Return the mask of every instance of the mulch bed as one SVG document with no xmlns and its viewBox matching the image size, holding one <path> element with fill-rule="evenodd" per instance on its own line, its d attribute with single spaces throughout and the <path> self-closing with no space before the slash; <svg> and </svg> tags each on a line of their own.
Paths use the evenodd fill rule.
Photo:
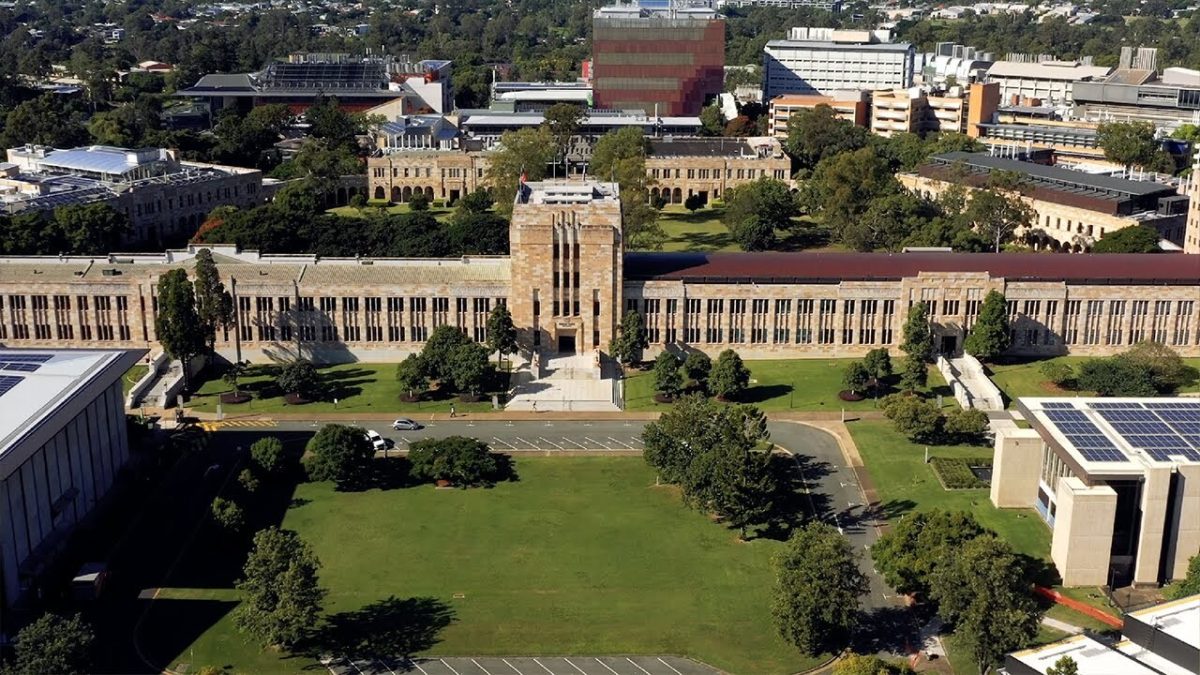
<svg viewBox="0 0 1200 675">
<path fill-rule="evenodd" d="M 850 402 L 862 401 L 866 397 L 862 394 L 848 390 L 843 390 L 838 393 L 839 400 Z"/>
<path fill-rule="evenodd" d="M 658 403 L 666 404 L 673 403 L 675 399 L 673 396 L 661 393 L 656 393 L 653 398 Z"/>
<path fill-rule="evenodd" d="M 310 400 L 305 398 L 297 393 L 290 393 L 283 396 L 288 405 L 302 405 L 310 402 Z"/>
<path fill-rule="evenodd" d="M 241 404 L 250 401 L 252 397 L 246 393 L 234 393 L 230 392 L 221 394 L 219 398 L 222 404 Z"/>
</svg>

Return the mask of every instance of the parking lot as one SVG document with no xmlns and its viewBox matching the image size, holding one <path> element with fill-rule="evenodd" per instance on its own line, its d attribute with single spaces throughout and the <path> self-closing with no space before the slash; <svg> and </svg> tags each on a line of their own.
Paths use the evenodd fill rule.
<svg viewBox="0 0 1200 675">
<path fill-rule="evenodd" d="M 669 656 L 620 656 L 572 657 L 458 657 L 385 660 L 387 659 L 331 659 L 322 661 L 333 675 L 394 675 L 400 673 L 417 673 L 421 675 L 719 675 L 721 671 L 685 658 Z"/>
<path fill-rule="evenodd" d="M 522 432 L 523 435 L 511 434 L 503 436 L 477 436 L 478 439 L 488 444 L 495 451 L 501 452 L 564 451 L 622 451 L 641 452 L 645 446 L 639 437 L 625 434 L 609 435 L 601 433 L 570 435 L 547 433 L 538 433 L 538 429 L 531 432 Z M 409 439 L 395 434 L 390 435 L 398 450 L 407 450 Z M 389 434 L 381 432 L 387 438 Z"/>
</svg>

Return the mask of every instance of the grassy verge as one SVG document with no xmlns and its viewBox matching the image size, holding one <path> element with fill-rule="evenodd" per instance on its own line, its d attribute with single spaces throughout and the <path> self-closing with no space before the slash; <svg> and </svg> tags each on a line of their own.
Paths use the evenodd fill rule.
<svg viewBox="0 0 1200 675">
<path fill-rule="evenodd" d="M 461 412 L 491 410 L 491 394 L 496 393 L 503 405 L 505 387 L 500 385 L 477 402 L 467 403 L 459 402 L 453 394 L 437 391 L 427 392 L 420 401 L 409 403 L 400 400 L 402 392 L 395 378 L 396 364 L 351 363 L 318 368 L 323 380 L 321 399 L 299 406 L 289 406 L 275 384 L 276 366 L 262 364 L 252 366 L 239 383 L 240 391 L 251 394 L 253 401 L 241 404 L 223 404 L 225 414 L 254 414 L 324 412 L 395 412 L 399 413 L 446 412 L 452 404 Z M 207 371 L 203 382 L 196 390 L 189 407 L 194 411 L 215 412 L 220 394 L 231 390 L 216 371 Z M 497 381 L 505 378 L 504 373 L 497 373 Z"/>
<path fill-rule="evenodd" d="M 751 385 L 740 400 L 757 406 L 766 411 L 838 411 L 844 409 L 849 412 L 876 409 L 876 398 L 868 398 L 861 401 L 847 402 L 838 398 L 838 392 L 845 388 L 842 382 L 844 370 L 854 359 L 794 359 L 790 360 L 753 360 L 745 362 L 751 373 Z M 627 410 L 646 410 L 663 409 L 671 405 L 655 402 L 653 372 L 630 371 L 625 383 L 625 401 Z M 957 406 L 948 386 L 937 369 L 930 366 L 927 394 L 943 396 L 943 405 L 948 407 Z"/>
<path fill-rule="evenodd" d="M 663 208 L 659 215 L 658 222 L 667 236 L 662 251 L 723 252 L 742 250 L 722 220 L 724 207 L 703 208 L 691 213 L 678 204 Z M 790 231 L 776 231 L 778 240 L 775 250 L 790 251 L 821 249 L 833 250 L 840 248 L 829 244 L 829 232 L 807 216 L 793 218 L 794 228 Z"/>
<path fill-rule="evenodd" d="M 320 582 L 328 591 L 324 606 L 334 623 L 354 626 L 357 637 L 379 644 L 400 629 L 424 653 L 438 655 L 589 654 L 680 654 L 692 656 L 732 673 L 800 672 L 816 664 L 777 638 L 770 617 L 771 557 L 782 545 L 768 539 L 739 543 L 730 531 L 683 507 L 675 490 L 654 487 L 653 473 L 640 458 L 520 458 L 515 465 L 520 479 L 488 490 L 436 490 L 428 486 L 338 493 L 328 484 L 300 484 L 282 521 L 311 544 L 322 563 Z M 176 646 L 164 660 L 172 665 L 186 659 L 192 672 L 206 665 L 230 667 L 238 672 L 297 672 L 315 666 L 311 658 L 280 655 L 246 643 L 234 629 L 229 611 L 237 599 L 225 588 L 197 588 L 193 580 L 171 578 L 161 596 L 189 599 L 157 604 L 146 622 L 151 634 L 190 608 L 194 642 Z M 221 550 L 198 541 L 185 558 L 189 569 L 203 570 Z"/>
<path fill-rule="evenodd" d="M 149 370 L 148 366 L 142 365 L 134 365 L 125 373 L 122 379 L 122 383 L 123 395 L 127 396 L 132 388 Z"/>
<path fill-rule="evenodd" d="M 1008 405 L 1012 406 L 1016 398 L 1024 397 L 1071 396 L 1095 396 L 1095 391 L 1063 389 L 1048 381 L 1041 372 L 1042 365 L 1049 362 L 1063 363 L 1070 366 L 1077 372 L 1082 364 L 1092 359 L 1092 357 L 1062 356 L 1047 359 L 1025 360 L 988 366 L 991 378 L 1004 394 Z M 1200 382 L 1183 387 L 1181 393 L 1200 391 Z M 1183 362 L 1195 368 L 1200 368 L 1200 358 L 1185 358 Z"/>
<path fill-rule="evenodd" d="M 345 217 L 352 217 L 359 218 L 376 213 L 382 212 L 389 215 L 407 213 L 412 212 L 407 203 L 388 206 L 368 206 L 362 209 L 357 209 L 351 206 L 335 207 L 326 212 Z M 430 205 L 428 212 L 440 220 L 455 212 L 453 207 L 439 207 Z"/>
</svg>

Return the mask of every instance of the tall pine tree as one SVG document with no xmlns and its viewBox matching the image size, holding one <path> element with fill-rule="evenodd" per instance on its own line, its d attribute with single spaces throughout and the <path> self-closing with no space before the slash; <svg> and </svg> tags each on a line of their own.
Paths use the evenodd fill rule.
<svg viewBox="0 0 1200 675">
<path fill-rule="evenodd" d="M 1004 295 L 997 291 L 993 290 L 986 295 L 977 318 L 964 342 L 964 350 L 984 362 L 990 362 L 1005 352 L 1010 347 L 1010 334 L 1007 303 Z"/>
<path fill-rule="evenodd" d="M 200 317 L 197 311 L 193 286 L 184 269 L 173 269 L 159 278 L 158 299 L 158 312 L 155 318 L 155 334 L 168 357 L 182 361 L 186 390 L 188 377 L 188 362 L 205 348 L 205 341 Z"/>
</svg>

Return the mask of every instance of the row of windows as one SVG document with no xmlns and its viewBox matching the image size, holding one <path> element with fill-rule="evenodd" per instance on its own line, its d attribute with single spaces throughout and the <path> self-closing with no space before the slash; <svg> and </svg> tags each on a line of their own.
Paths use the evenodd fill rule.
<svg viewBox="0 0 1200 675">
<path fill-rule="evenodd" d="M 748 169 L 744 168 L 734 169 L 729 168 L 723 169 L 708 169 L 650 168 L 651 178 L 658 179 L 679 179 L 685 176 L 689 179 L 696 180 L 721 179 L 723 170 L 725 179 L 752 180 L 757 178 L 770 176 L 780 180 L 786 179 L 787 169 Z"/>
<path fill-rule="evenodd" d="M 659 314 L 663 304 L 659 299 L 626 299 L 626 311 L 641 312 L 649 343 L 677 343 L 681 335 L 685 343 L 706 344 L 736 343 L 766 344 L 891 344 L 894 340 L 896 300 L 841 300 L 842 313 L 837 312 L 839 301 L 831 299 L 814 300 L 810 299 L 707 299 L 703 303 L 700 299 L 685 300 L 681 331 L 677 327 L 679 300 L 667 299 L 665 317 Z"/>
</svg>

